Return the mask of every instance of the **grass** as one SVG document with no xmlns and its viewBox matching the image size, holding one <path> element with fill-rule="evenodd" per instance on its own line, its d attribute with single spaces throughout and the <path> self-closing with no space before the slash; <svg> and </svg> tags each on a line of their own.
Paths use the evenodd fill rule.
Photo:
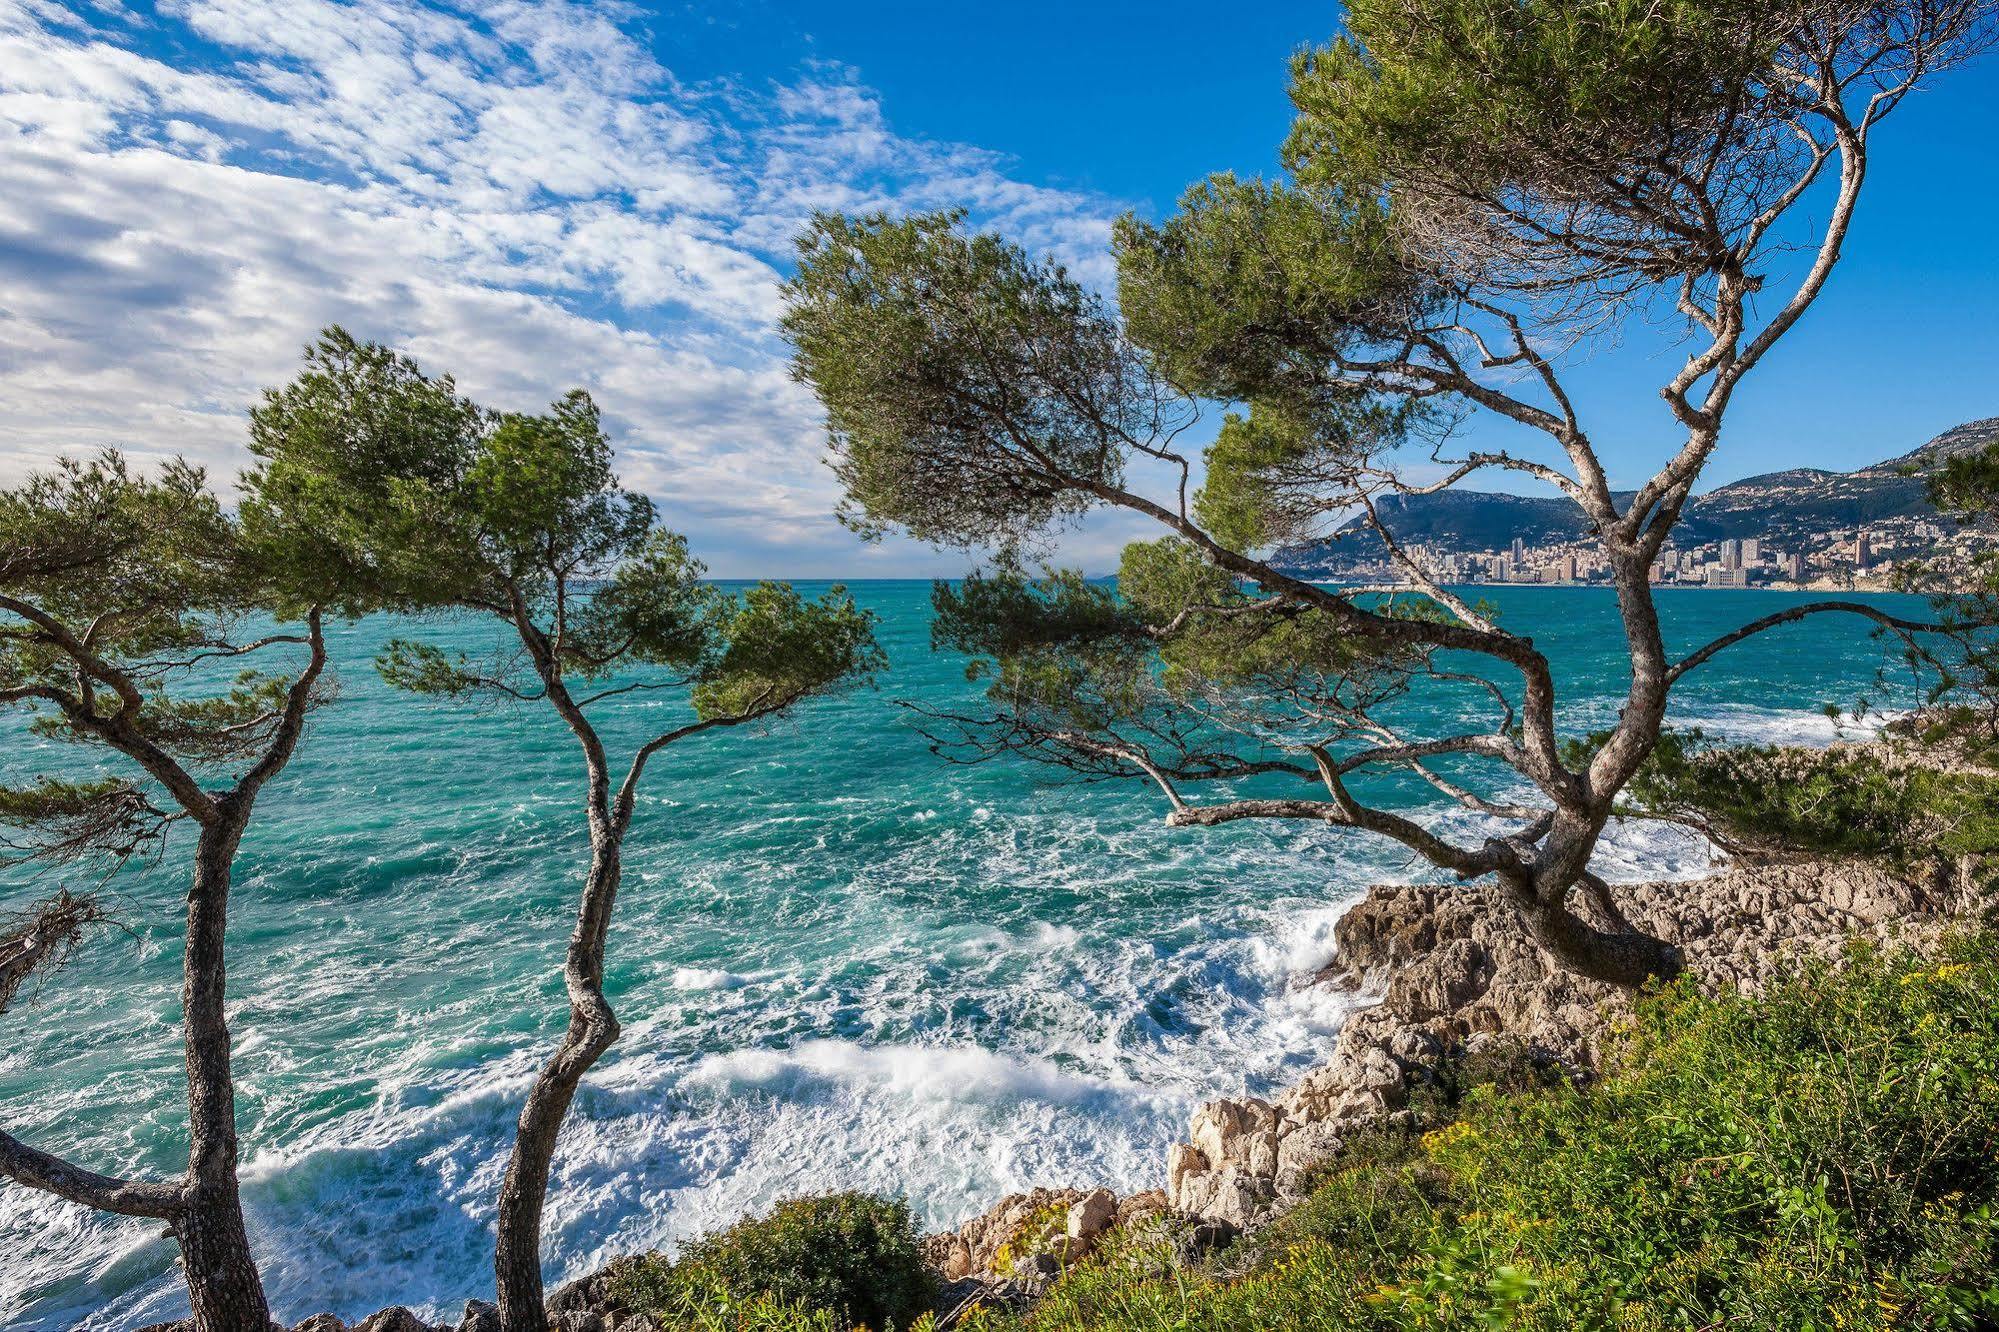
<svg viewBox="0 0 1999 1332">
<path fill-rule="evenodd" d="M 1927 954 L 1856 948 L 1841 967 L 1811 966 L 1756 999 L 1702 996 L 1686 981 L 1647 998 L 1618 1035 L 1605 1074 L 1588 1087 L 1527 1075 L 1497 1060 L 1485 1080 L 1431 1104 L 1428 1132 L 1363 1139 L 1321 1175 L 1307 1199 L 1273 1226 L 1202 1264 L 1183 1261 L 1165 1230 L 1118 1234 L 1026 1313 L 983 1311 L 964 1325 L 976 1332 L 1254 1332 L 1482 1329 L 1794 1329 L 1798 1332 L 1999 1327 L 1999 933 L 1957 936 Z M 855 1296 L 850 1281 L 873 1281 L 856 1248 L 746 1239 L 739 1228 L 653 1272 L 729 1271 L 728 1281 L 668 1280 L 650 1307 L 672 1325 L 712 1332 L 833 1332 L 852 1325 L 909 1327 L 915 1306 L 901 1268 L 883 1277 L 896 1295 Z M 834 1233 L 880 1235 L 896 1228 L 842 1223 Z M 829 1283 L 802 1271 L 824 1261 L 841 1274 Z M 713 1265 L 725 1249 L 744 1261 Z"/>
</svg>

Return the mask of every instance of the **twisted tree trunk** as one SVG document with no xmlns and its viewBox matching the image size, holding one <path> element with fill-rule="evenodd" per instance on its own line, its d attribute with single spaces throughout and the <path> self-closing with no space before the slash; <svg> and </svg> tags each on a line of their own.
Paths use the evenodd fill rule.
<svg viewBox="0 0 1999 1332">
<path fill-rule="evenodd" d="M 248 816 L 248 801 L 231 797 L 218 803 L 218 818 L 202 827 L 189 896 L 183 991 L 190 1153 L 181 1208 L 170 1222 L 180 1247 L 197 1332 L 270 1332 L 270 1311 L 248 1241 L 237 1185 L 238 1145 L 235 1124 L 230 1042 L 225 1013 L 226 980 L 224 951 L 232 862 Z"/>
<path fill-rule="evenodd" d="M 559 1131 L 582 1078 L 619 1036 L 619 1024 L 602 990 L 605 944 L 621 876 L 622 831 L 601 804 L 601 786 L 592 780 L 592 860 L 565 964 L 565 982 L 570 1001 L 569 1025 L 561 1041 L 537 1077 L 520 1116 L 515 1141 L 499 1196 L 495 1258 L 496 1291 L 502 1332 L 544 1332 L 547 1325 L 541 1259 L 541 1217 Z"/>
<path fill-rule="evenodd" d="M 1677 945 L 1640 931 L 1607 931 L 1597 928 L 1570 910 L 1562 900 L 1553 901 L 1509 883 L 1508 889 L 1532 938 L 1566 969 L 1589 978 L 1628 988 L 1637 988 L 1653 980 L 1669 981 L 1682 971 L 1685 961 Z"/>
</svg>

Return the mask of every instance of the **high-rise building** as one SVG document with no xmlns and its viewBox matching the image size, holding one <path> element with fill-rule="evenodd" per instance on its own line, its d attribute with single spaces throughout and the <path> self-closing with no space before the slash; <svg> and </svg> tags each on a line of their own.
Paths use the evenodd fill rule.
<svg viewBox="0 0 1999 1332">
<path fill-rule="evenodd" d="M 1724 570 L 1734 570 L 1742 566 L 1742 543 L 1735 538 L 1724 539 L 1720 544 L 1720 554 L 1719 563 Z"/>
<path fill-rule="evenodd" d="M 1758 538 L 1743 538 L 1740 545 L 1740 567 L 1751 568 L 1758 566 L 1760 562 L 1760 542 Z"/>
<path fill-rule="evenodd" d="M 1522 564 L 1525 559 L 1525 544 L 1523 538 L 1516 536 L 1512 542 L 1511 551 L 1512 561 L 1516 564 Z"/>
<path fill-rule="evenodd" d="M 1791 581 L 1801 583 L 1806 580 L 1807 574 L 1805 555 L 1801 552 L 1795 552 L 1789 555 L 1787 573 Z"/>
<path fill-rule="evenodd" d="M 1854 542 L 1853 560 L 1856 570 L 1866 571 L 1871 565 L 1871 548 L 1867 531 L 1861 530 L 1856 535 Z"/>
</svg>

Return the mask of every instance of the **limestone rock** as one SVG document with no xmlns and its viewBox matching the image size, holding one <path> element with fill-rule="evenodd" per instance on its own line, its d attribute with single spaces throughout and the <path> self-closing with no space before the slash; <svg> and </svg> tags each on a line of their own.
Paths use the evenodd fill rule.
<svg viewBox="0 0 1999 1332">
<path fill-rule="evenodd" d="M 965 1222 L 954 1234 L 930 1237 L 925 1243 L 925 1261 L 949 1282 L 970 1276 L 997 1276 L 1001 1249 L 1009 1249 L 1012 1257 L 1025 1257 L 1024 1244 L 1035 1237 L 1024 1234 L 1030 1224 L 1059 1212 L 1066 1226 L 1066 1213 L 1090 1195 L 1086 1190 L 1037 1188 L 1024 1193 L 1008 1195 L 984 1213 Z"/>
<path fill-rule="evenodd" d="M 1182 1201 L 1183 1186 L 1187 1176 L 1203 1174 L 1211 1168 L 1211 1164 L 1205 1155 L 1190 1143 L 1173 1143 L 1168 1150 L 1166 1165 L 1166 1192 L 1171 1206 L 1182 1213 L 1191 1211 Z"/>
<path fill-rule="evenodd" d="M 392 1306 L 367 1317 L 355 1326 L 354 1332 L 434 1332 L 433 1328 L 404 1306 Z"/>
<path fill-rule="evenodd" d="M 497 1305 L 487 1301 L 474 1299 L 466 1302 L 456 1332 L 499 1332 L 501 1326 Z"/>
<path fill-rule="evenodd" d="M 320 1313 L 308 1317 L 293 1326 L 290 1332 L 349 1332 L 348 1323 L 331 1313 Z"/>
<path fill-rule="evenodd" d="M 1086 1245 L 1092 1243 L 1118 1219 L 1118 1199 L 1111 1190 L 1099 1188 L 1070 1206 L 1067 1216 L 1066 1234 L 1069 1240 Z"/>
<path fill-rule="evenodd" d="M 1153 1188 L 1119 1200 L 1114 1227 L 1126 1227 L 1139 1225 L 1170 1212 L 1171 1206 L 1167 1191 Z"/>
<path fill-rule="evenodd" d="M 563 1283 L 545 1297 L 544 1306 L 549 1314 L 558 1314 L 572 1312 L 604 1312 L 612 1306 L 609 1294 L 610 1277 L 609 1268 Z"/>
</svg>

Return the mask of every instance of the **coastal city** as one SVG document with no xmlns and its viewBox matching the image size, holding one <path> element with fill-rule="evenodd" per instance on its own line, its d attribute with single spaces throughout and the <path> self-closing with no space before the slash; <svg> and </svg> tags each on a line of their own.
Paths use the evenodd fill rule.
<svg viewBox="0 0 1999 1332">
<path fill-rule="evenodd" d="M 1811 532 L 1790 524 L 1779 534 L 1669 543 L 1651 567 L 1651 582 L 1662 587 L 1720 589 L 1744 588 L 1884 590 L 1893 587 L 1896 574 L 1918 563 L 1934 575 L 1969 577 L 1980 555 L 1999 547 L 1995 534 L 1980 527 L 1962 527 L 1936 515 L 1895 515 L 1874 526 Z M 1403 551 L 1431 578 L 1449 584 L 1609 585 L 1611 570 L 1599 543 L 1590 538 L 1516 538 L 1502 549 L 1460 550 L 1439 542 L 1406 544 Z M 1372 555 L 1354 549 L 1363 533 L 1349 532 L 1344 540 L 1319 547 L 1315 558 L 1300 562 L 1312 575 L 1338 581 L 1401 581 L 1408 572 L 1371 541 Z"/>
<path fill-rule="evenodd" d="M 1728 538 L 1698 545 L 1667 545 L 1651 568 L 1654 585 L 1708 588 L 1790 588 L 1883 585 L 1890 581 L 1898 562 L 1956 553 L 1943 523 L 1918 524 L 1924 531 L 1849 530 L 1828 535 L 1820 544 L 1779 546 L 1762 537 Z M 1535 584 L 1548 585 L 1610 583 L 1609 563 L 1594 542 L 1576 541 L 1534 545 L 1517 536 L 1506 550 L 1460 553 L 1427 546 L 1413 546 L 1408 553 L 1431 576 L 1447 583 Z M 1384 563 L 1372 572 L 1390 576 L 1398 572 Z M 1370 570 L 1356 566 L 1354 575 L 1368 577 Z M 1963 543 L 1968 558 L 1972 542 Z"/>
</svg>

